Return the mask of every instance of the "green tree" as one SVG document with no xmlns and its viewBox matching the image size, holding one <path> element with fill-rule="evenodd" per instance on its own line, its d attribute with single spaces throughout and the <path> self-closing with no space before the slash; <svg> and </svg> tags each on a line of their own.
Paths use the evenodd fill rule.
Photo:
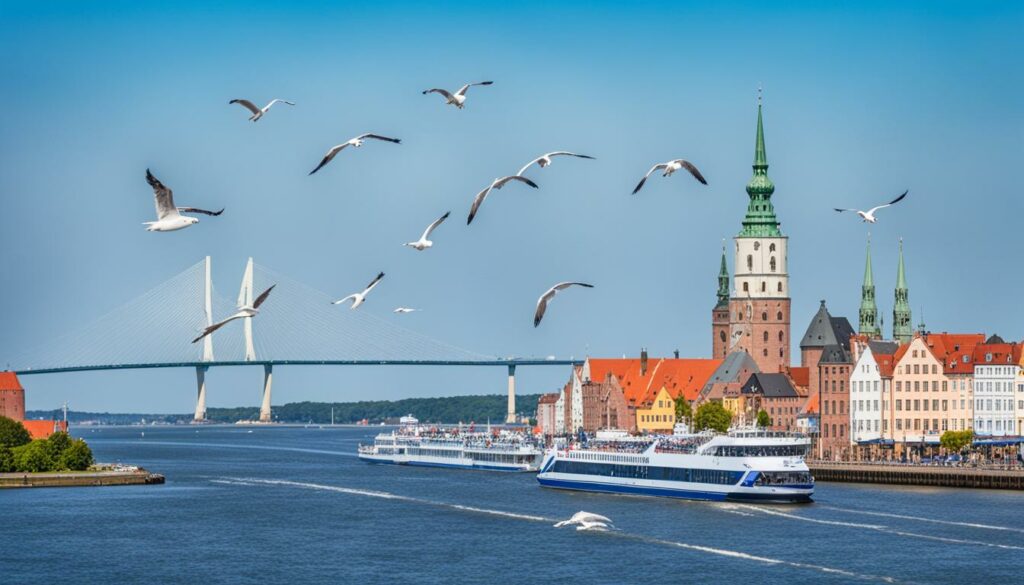
<svg viewBox="0 0 1024 585">
<path fill-rule="evenodd" d="M 12 472 L 15 470 L 14 463 L 14 456 L 10 448 L 4 446 L 0 446 L 0 473 L 8 472 Z"/>
<path fill-rule="evenodd" d="M 29 433 L 20 422 L 6 417 L 0 416 L 0 446 L 11 448 L 18 447 L 28 444 L 31 440 Z"/>
<path fill-rule="evenodd" d="M 941 446 L 951 453 L 960 453 L 973 442 L 974 436 L 973 430 L 966 430 L 962 431 L 946 431 L 940 437 L 940 442 Z"/>
<path fill-rule="evenodd" d="M 771 417 L 769 415 L 765 410 L 761 409 L 757 414 L 756 423 L 758 427 L 766 428 L 772 426 L 773 422 Z"/>
<path fill-rule="evenodd" d="M 75 439 L 70 442 L 67 448 L 63 450 L 56 466 L 59 470 L 83 471 L 89 468 L 94 462 L 93 455 L 90 448 L 83 439 Z"/>
<path fill-rule="evenodd" d="M 53 433 L 45 440 L 49 453 L 50 457 L 54 462 L 59 461 L 61 454 L 71 445 L 72 440 L 67 433 L 62 431 Z"/>
<path fill-rule="evenodd" d="M 694 424 L 695 430 L 699 431 L 707 429 L 711 429 L 722 433 L 727 432 L 731 423 L 733 417 L 732 413 L 725 409 L 720 402 L 712 401 L 704 403 L 698 408 L 694 417 Z"/>
<path fill-rule="evenodd" d="M 54 462 L 50 456 L 49 449 L 45 440 L 37 440 L 14 449 L 14 467 L 17 472 L 41 472 L 53 470 Z"/>
<path fill-rule="evenodd" d="M 675 416 L 677 422 L 689 422 L 692 418 L 693 414 L 691 404 L 684 396 L 680 395 L 675 400 Z"/>
</svg>

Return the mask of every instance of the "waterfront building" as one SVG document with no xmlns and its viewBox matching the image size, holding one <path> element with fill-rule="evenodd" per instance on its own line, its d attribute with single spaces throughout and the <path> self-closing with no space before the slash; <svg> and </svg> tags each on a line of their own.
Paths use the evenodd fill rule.
<svg viewBox="0 0 1024 585">
<path fill-rule="evenodd" d="M 828 310 L 825 300 L 821 300 L 819 308 L 808 326 L 800 342 L 801 360 L 801 366 L 810 368 L 809 386 L 813 391 L 820 388 L 821 373 L 819 369 L 819 363 L 823 354 L 827 348 L 838 346 L 847 351 L 850 349 L 850 338 L 854 335 L 854 331 L 848 320 L 844 317 L 833 317 Z"/>
<path fill-rule="evenodd" d="M 850 396 L 848 384 L 853 366 L 853 360 L 851 352 L 841 344 L 824 346 L 818 365 L 819 392 L 821 403 L 819 453 L 819 457 L 827 459 L 840 460 L 848 459 L 851 454 L 851 438 L 849 430 L 849 406 Z"/>
<path fill-rule="evenodd" d="M 556 425 L 557 421 L 556 413 L 560 392 L 552 393 L 542 394 L 538 400 L 536 418 L 538 426 L 542 435 L 554 435 L 559 432 Z"/>
<path fill-rule="evenodd" d="M 1015 434 L 1018 436 L 1024 436 L 1024 340 L 1018 346 L 1018 350 L 1019 358 L 1017 362 L 1018 366 L 1017 375 L 1015 382 L 1017 392 L 1015 398 L 1015 410 L 1016 430 Z"/>
<path fill-rule="evenodd" d="M 818 440 L 820 419 L 820 409 L 819 394 L 815 392 L 810 394 L 803 408 L 797 417 L 796 426 L 796 430 L 811 437 L 813 442 Z"/>
<path fill-rule="evenodd" d="M 892 338 L 899 343 L 909 343 L 913 335 L 911 312 L 909 301 L 909 292 L 906 279 L 903 252 L 903 242 L 902 237 L 899 241 L 899 252 L 897 276 L 894 299 L 893 320 L 893 333 Z"/>
<path fill-rule="evenodd" d="M 743 412 L 738 406 L 741 388 L 751 375 L 760 371 L 756 363 L 749 354 L 743 351 L 735 351 L 728 354 L 701 389 L 694 404 L 694 408 L 707 401 L 717 401 L 722 402 L 723 406 L 737 416 Z"/>
<path fill-rule="evenodd" d="M 757 373 L 750 376 L 741 389 L 744 400 L 744 419 L 748 425 L 754 423 L 760 410 L 766 411 L 771 418 L 770 430 L 795 431 L 797 427 L 796 423 L 798 415 L 802 412 L 807 401 L 807 395 L 798 391 L 788 374 L 781 373 Z"/>
<path fill-rule="evenodd" d="M 768 167 L 763 130 L 762 107 L 759 102 L 752 178 L 746 188 L 749 200 L 741 231 L 734 238 L 734 281 L 726 313 L 723 286 L 728 286 L 728 270 L 720 270 L 718 302 L 712 312 L 713 358 L 723 359 L 731 352 L 744 351 L 751 356 L 761 372 L 780 372 L 790 365 L 790 306 L 787 251 L 788 239 L 781 231 L 771 198 L 775 188 L 767 173 Z"/>
<path fill-rule="evenodd" d="M 642 433 L 660 433 L 667 434 L 672 432 L 676 423 L 675 406 L 675 400 L 663 386 L 648 408 L 636 408 L 636 430 Z"/>
<path fill-rule="evenodd" d="M 0 372 L 0 415 L 11 419 L 20 421 L 24 419 L 25 415 L 25 399 L 24 390 L 17 376 L 12 372 Z"/>
<path fill-rule="evenodd" d="M 891 395 L 893 372 L 893 357 L 899 346 L 894 342 L 874 340 L 864 335 L 858 335 L 853 341 L 857 356 L 851 371 L 849 384 L 850 392 L 850 438 L 852 442 L 863 445 L 879 444 L 892 439 L 889 429 L 889 417 L 887 416 Z"/>
<path fill-rule="evenodd" d="M 897 444 L 912 445 L 938 444 L 941 433 L 947 430 L 965 430 L 973 427 L 973 355 L 975 347 L 986 339 L 982 334 L 942 334 L 914 335 L 909 343 L 901 345 L 894 356 L 893 391 L 893 438 Z"/>
<path fill-rule="evenodd" d="M 875 295 L 875 287 L 873 281 L 873 275 L 870 246 L 870 235 L 867 244 L 865 271 L 862 287 L 861 303 L 858 314 L 859 320 L 858 333 L 870 339 L 878 339 L 882 336 L 878 321 L 878 313 Z"/>
<path fill-rule="evenodd" d="M 985 343 L 975 346 L 973 358 L 974 366 L 974 403 L 973 416 L 975 433 L 979 435 L 1003 436 L 1016 434 L 1015 397 L 1015 387 L 1019 374 L 1020 351 L 1021 345 L 1005 343 L 1000 337 L 993 335 Z"/>
</svg>

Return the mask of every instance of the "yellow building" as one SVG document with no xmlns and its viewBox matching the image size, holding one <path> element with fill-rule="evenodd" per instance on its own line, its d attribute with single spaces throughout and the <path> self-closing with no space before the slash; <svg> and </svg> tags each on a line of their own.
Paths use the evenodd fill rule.
<svg viewBox="0 0 1024 585">
<path fill-rule="evenodd" d="M 669 433 L 673 431 L 676 420 L 675 413 L 675 404 L 674 400 L 666 388 L 662 387 L 656 395 L 649 408 L 644 409 L 640 408 L 636 409 L 637 430 L 642 433 Z"/>
</svg>

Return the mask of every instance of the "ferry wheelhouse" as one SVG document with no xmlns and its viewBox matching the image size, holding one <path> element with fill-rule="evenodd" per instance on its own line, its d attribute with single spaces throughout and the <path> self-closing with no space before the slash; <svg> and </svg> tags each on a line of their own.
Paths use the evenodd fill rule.
<svg viewBox="0 0 1024 585">
<path fill-rule="evenodd" d="M 814 480 L 804 460 L 810 446 L 810 439 L 804 435 L 748 429 L 731 431 L 727 434 L 702 433 L 652 437 L 608 436 L 556 447 L 547 451 L 537 478 L 542 486 L 563 489 L 718 501 L 809 502 L 814 490 Z"/>
<path fill-rule="evenodd" d="M 414 466 L 445 467 L 465 469 L 520 472 L 537 472 L 543 456 L 543 448 L 526 433 L 503 430 L 494 433 L 486 432 L 464 432 L 458 429 L 433 429 L 406 426 L 391 432 L 378 434 L 372 445 L 359 445 L 358 456 L 361 460 L 372 463 L 385 463 Z"/>
</svg>

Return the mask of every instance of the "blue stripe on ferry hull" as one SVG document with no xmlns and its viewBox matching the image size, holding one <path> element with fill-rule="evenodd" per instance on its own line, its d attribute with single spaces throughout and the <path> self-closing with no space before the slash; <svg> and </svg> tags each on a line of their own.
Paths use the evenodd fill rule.
<svg viewBox="0 0 1024 585">
<path fill-rule="evenodd" d="M 532 470 L 518 468 L 484 465 L 471 465 L 419 462 L 398 462 L 394 461 L 365 458 L 360 457 L 361 460 L 373 464 L 386 464 L 412 466 L 472 470 L 498 471 L 503 472 L 529 472 Z"/>
<path fill-rule="evenodd" d="M 762 494 L 711 492 L 703 491 L 660 488 L 645 486 L 637 486 L 551 479 L 538 477 L 538 482 L 545 487 L 571 490 L 666 497 L 683 499 L 712 501 L 752 501 L 798 503 L 811 501 L 811 494 L 778 494 L 766 493 Z"/>
</svg>

